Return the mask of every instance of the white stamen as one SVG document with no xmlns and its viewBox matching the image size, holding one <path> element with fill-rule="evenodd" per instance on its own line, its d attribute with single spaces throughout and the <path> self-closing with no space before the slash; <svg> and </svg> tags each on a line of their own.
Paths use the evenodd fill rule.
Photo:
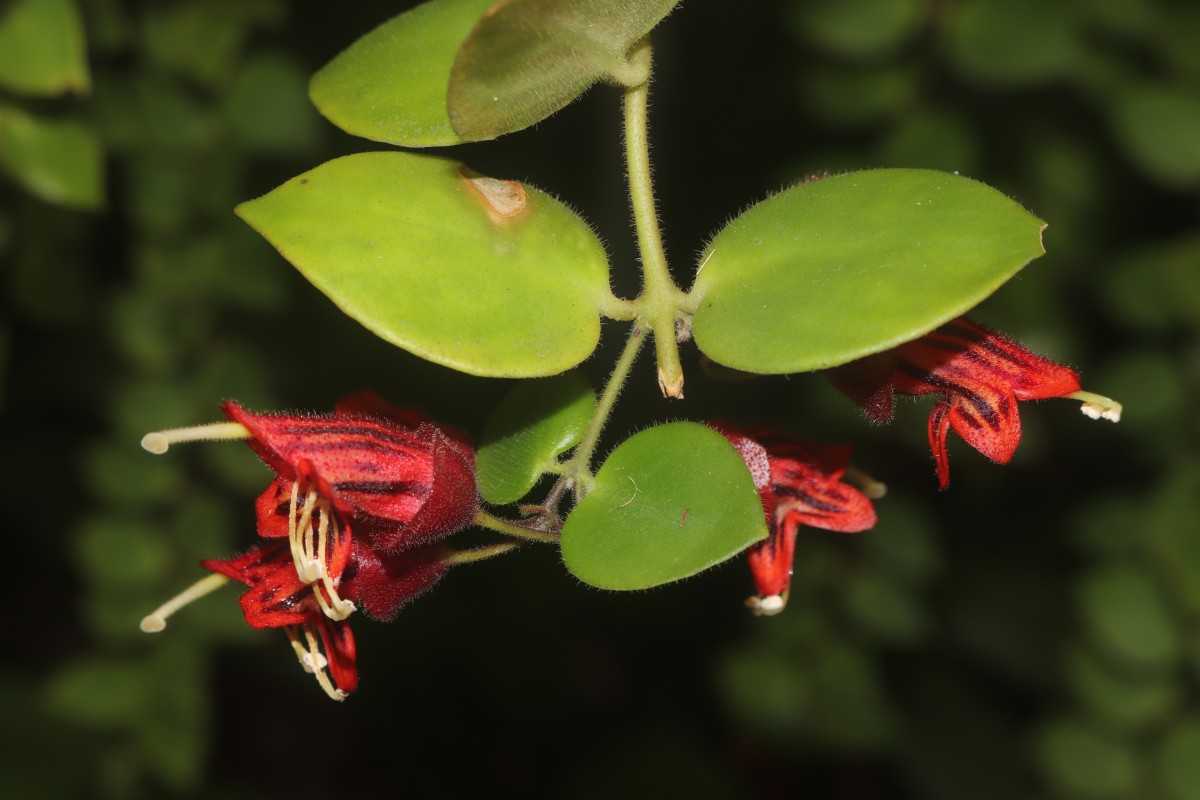
<svg viewBox="0 0 1200 800">
<path fill-rule="evenodd" d="M 746 600 L 746 606 L 757 616 L 772 616 L 781 612 L 784 608 L 786 604 L 785 598 L 779 594 L 766 597 L 761 597 L 755 596 L 751 597 Z"/>
<path fill-rule="evenodd" d="M 1080 411 L 1091 419 L 1104 419 L 1114 422 L 1119 422 L 1123 409 L 1122 404 L 1109 398 L 1086 391 L 1079 391 L 1067 396 L 1070 399 L 1075 399 L 1082 402 Z"/>
<path fill-rule="evenodd" d="M 1115 422 L 1119 422 L 1122 409 L 1118 408 L 1105 407 L 1089 403 L 1083 403 L 1080 409 L 1082 413 L 1092 419 L 1106 419 Z"/>
<path fill-rule="evenodd" d="M 313 585 L 313 592 L 324 614 L 334 621 L 340 621 L 349 617 L 357 608 L 352 601 L 345 600 L 339 597 L 335 593 L 330 595 L 332 603 L 326 600 L 319 586 Z"/>
<path fill-rule="evenodd" d="M 153 612 L 142 619 L 139 628 L 146 633 L 157 633 L 165 630 L 167 618 L 183 607 L 200 598 L 229 582 L 229 578 L 223 575 L 214 573 L 198 581 L 182 592 L 169 600 Z"/>
<path fill-rule="evenodd" d="M 340 541 L 341 532 L 336 519 L 328 502 L 322 499 L 314 488 L 306 492 L 304 510 L 298 514 L 299 480 L 293 482 L 289 512 L 289 540 L 294 565 L 299 579 L 306 584 L 322 584 L 330 600 L 322 593 L 320 585 L 313 585 L 313 592 L 324 614 L 335 621 L 344 620 L 358 609 L 353 602 L 340 598 L 326 563 L 330 533 Z M 314 530 L 314 516 L 317 522 Z"/>
<path fill-rule="evenodd" d="M 295 653 L 303 669 L 307 672 L 315 675 L 319 684 L 328 696 L 336 701 L 343 701 L 349 694 L 333 686 L 325 671 L 328 665 L 328 660 L 320 651 L 318 642 L 309 626 L 305 625 L 303 629 L 306 642 L 302 643 L 296 626 L 287 626 L 285 630 Z"/>
<path fill-rule="evenodd" d="M 303 583 L 310 584 L 322 579 L 322 565 L 314 559 L 307 559 L 307 558 L 295 562 L 298 576 Z"/>
<path fill-rule="evenodd" d="M 318 670 L 324 670 L 328 665 L 328 660 L 324 655 L 318 652 L 315 655 L 316 662 L 314 666 L 314 654 L 309 652 L 304 652 L 301 658 L 301 663 L 304 670 L 309 673 L 314 673 Z"/>
<path fill-rule="evenodd" d="M 844 476 L 848 482 L 860 489 L 870 500 L 882 499 L 887 494 L 888 488 L 886 484 L 875 479 L 866 473 L 854 467 L 847 467 Z"/>
<path fill-rule="evenodd" d="M 153 432 L 146 434 L 141 441 L 141 446 L 149 452 L 158 455 L 166 453 L 170 445 L 194 441 L 208 441 L 237 440 L 251 438 L 252 434 L 244 425 L 234 422 L 222 422 Z"/>
<path fill-rule="evenodd" d="M 297 521 L 294 501 L 289 521 L 289 532 L 293 559 L 299 579 L 305 583 L 312 583 L 320 579 L 323 567 L 317 560 L 313 545 L 312 517 L 315 512 L 319 496 L 315 489 L 310 489 L 306 495 L 304 510 Z M 296 494 L 297 481 L 293 488 L 293 499 Z"/>
<path fill-rule="evenodd" d="M 355 604 L 351 601 L 345 600 L 339 597 L 334 583 L 326 569 L 322 569 L 322 580 L 331 600 L 332 608 L 328 608 L 322 603 L 323 611 L 334 620 L 341 620 L 346 618 L 356 610 Z M 320 564 L 325 565 L 328 534 L 331 527 L 334 538 L 340 539 L 341 533 L 335 516 L 329 512 L 322 516 L 322 522 L 318 535 L 318 557 Z M 323 600 L 321 593 L 317 591 L 318 601 Z"/>
</svg>

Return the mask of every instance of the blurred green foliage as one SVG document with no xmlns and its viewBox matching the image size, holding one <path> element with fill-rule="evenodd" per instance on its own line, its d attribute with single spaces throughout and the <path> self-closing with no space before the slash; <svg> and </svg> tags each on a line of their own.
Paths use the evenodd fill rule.
<svg viewBox="0 0 1200 800">
<path fill-rule="evenodd" d="M 1200 796 L 1200 416 L 1200 11 L 1190 0 L 950 0 L 782 0 L 735 11 L 686 1 L 657 32 L 653 151 L 669 252 L 681 267 L 725 218 L 784 183 L 824 170 L 884 166 L 953 169 L 996 186 L 1048 221 L 1047 255 L 981 307 L 976 315 L 1081 370 L 1086 386 L 1126 403 L 1120 426 L 1088 422 L 1061 402 L 1022 408 L 1025 438 L 1013 464 L 997 468 L 964 446 L 953 448 L 954 486 L 937 493 L 923 435 L 927 407 L 902 406 L 890 428 L 870 427 L 847 401 L 810 375 L 720 385 L 689 362 L 687 402 L 658 401 L 649 364 L 641 364 L 610 428 L 610 445 L 652 420 L 681 416 L 775 423 L 820 440 L 858 441 L 855 463 L 891 485 L 876 530 L 852 537 L 809 530 L 800 539 L 791 605 L 781 617 L 753 620 L 737 603 L 751 589 L 740 563 L 655 592 L 617 595 L 581 588 L 547 549 L 461 570 L 390 625 L 358 625 L 363 689 L 336 709 L 309 685 L 278 632 L 250 631 L 229 588 L 186 610 L 155 638 L 137 632 L 139 618 L 203 574 L 196 560 L 238 552 L 252 541 L 251 501 L 269 475 L 243 446 L 201 445 L 154 459 L 136 447 L 144 431 L 217 418 L 217 401 L 231 396 L 254 408 L 328 408 L 338 396 L 369 387 L 476 433 L 510 383 L 453 374 L 390 348 L 342 317 L 232 214 L 233 206 L 322 161 L 363 147 L 321 121 L 304 99 L 306 77 L 397 7 L 379 2 L 340 8 L 266 0 L 14 0 L 0 4 L 0 44 L 41 20 L 33 62 L 0 45 L 0 469 L 14 495 L 9 596 L 20 603 L 0 683 L 5 718 L 0 797 L 305 796 L 371 792 L 464 797 L 499 791 L 561 797 L 634 796 L 892 798 L 1121 798 L 1181 800 Z M 617 97 L 601 88 L 533 130 L 465 151 L 485 173 L 529 179 L 583 211 L 604 237 L 619 269 L 633 267 L 620 180 Z M 611 359 L 603 354 L 584 366 L 598 385 Z"/>
</svg>

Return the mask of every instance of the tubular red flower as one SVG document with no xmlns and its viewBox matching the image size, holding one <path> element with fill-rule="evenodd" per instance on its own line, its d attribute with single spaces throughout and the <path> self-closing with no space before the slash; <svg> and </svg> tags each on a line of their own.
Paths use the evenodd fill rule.
<svg viewBox="0 0 1200 800">
<path fill-rule="evenodd" d="M 249 586 L 239 600 L 246 620 L 253 628 L 285 628 L 304 669 L 315 674 L 325 691 L 334 699 L 342 699 L 357 688 L 356 650 L 348 619 L 334 620 L 325 612 L 332 599 L 320 602 L 315 594 L 323 588 L 313 588 L 299 579 L 286 542 L 272 541 L 260 544 L 232 559 L 212 559 L 201 562 L 203 567 Z M 342 596 L 379 620 L 394 617 L 400 607 L 431 588 L 450 569 L 441 546 L 425 547 L 395 555 L 379 554 L 363 542 L 354 542 L 353 554 L 340 578 Z"/>
<path fill-rule="evenodd" d="M 343 402 L 332 415 L 252 414 L 231 401 L 222 406 L 229 419 L 244 426 L 250 434 L 249 445 L 281 478 L 313 489 L 342 516 L 374 518 L 378 545 L 388 550 L 398 550 L 432 541 L 469 525 L 480 503 L 475 482 L 473 451 L 456 436 L 401 409 L 391 410 L 378 400 L 369 414 L 361 410 L 365 401 L 361 395 L 352 403 Z"/>
<path fill-rule="evenodd" d="M 1022 435 L 1017 402 L 1080 395 L 1080 381 L 1075 371 L 1033 353 L 1011 339 L 961 317 L 924 336 L 893 349 L 826 371 L 833 385 L 857 402 L 877 422 L 888 422 L 892 419 L 895 395 L 935 395 L 941 398 L 930 415 L 928 433 L 940 486 L 944 489 L 949 485 L 949 464 L 946 444 L 948 431 L 952 428 L 975 449 L 998 464 L 1010 461 Z"/>
<path fill-rule="evenodd" d="M 434 585 L 450 567 L 449 554 L 438 541 L 472 523 L 480 504 L 474 470 L 474 452 L 459 433 L 436 426 L 415 413 L 394 408 L 374 395 L 359 395 L 343 401 L 328 415 L 254 414 L 229 401 L 222 406 L 231 423 L 150 434 L 143 442 L 153 452 L 163 452 L 170 443 L 201 438 L 243 438 L 278 476 L 254 502 L 260 544 L 238 558 L 203 561 L 205 568 L 249 586 L 239 601 L 248 624 L 257 628 L 285 628 L 304 667 L 314 673 L 328 694 L 339 700 L 357 686 L 353 637 L 345 620 L 360 607 L 375 619 L 392 619 L 400 607 Z M 176 601 L 144 620 L 144 630 L 161 630 Z M 196 597 L 213 587 L 202 581 Z"/>
<path fill-rule="evenodd" d="M 771 429 L 740 429 L 718 423 L 715 427 L 730 441 L 748 466 L 761 500 L 769 532 L 769 538 L 749 549 L 748 560 L 758 594 L 746 602 L 755 613 L 767 615 L 778 613 L 785 606 L 793 568 L 797 532 L 802 525 L 840 532 L 859 532 L 875 526 L 876 515 L 869 497 L 843 481 L 852 445 L 814 445 L 794 436 Z"/>
</svg>

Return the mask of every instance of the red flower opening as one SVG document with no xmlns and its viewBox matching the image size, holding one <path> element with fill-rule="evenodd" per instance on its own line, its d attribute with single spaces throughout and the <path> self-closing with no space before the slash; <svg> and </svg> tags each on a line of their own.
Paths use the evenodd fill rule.
<svg viewBox="0 0 1200 800">
<path fill-rule="evenodd" d="M 1022 436 L 1017 402 L 1070 396 L 1084 401 L 1083 411 L 1090 416 L 1118 420 L 1121 406 L 1105 398 L 1080 391 L 1079 377 L 1072 370 L 1033 353 L 1011 339 L 961 317 L 924 336 L 890 350 L 826 371 L 831 383 L 859 404 L 875 422 L 889 422 L 893 416 L 894 395 L 935 395 L 940 398 L 929 419 L 928 432 L 940 487 L 949 485 L 949 465 L 946 441 L 951 428 L 974 448 L 998 464 L 1009 462 Z"/>
<path fill-rule="evenodd" d="M 761 499 L 769 532 L 769 538 L 749 549 L 748 560 L 758 593 L 746 602 L 757 615 L 777 614 L 786 604 L 794 562 L 797 531 L 803 526 L 842 532 L 859 532 L 875 526 L 876 515 L 870 500 L 865 494 L 843 481 L 852 447 L 848 445 L 815 445 L 785 433 L 769 429 L 740 429 L 720 424 L 714 426 L 731 442 L 747 464 Z"/>
<path fill-rule="evenodd" d="M 231 423 L 148 435 L 146 449 L 162 453 L 170 442 L 204 438 L 243 438 L 278 475 L 254 503 L 261 544 L 233 559 L 204 561 L 203 567 L 249 586 L 240 601 L 247 622 L 255 628 L 285 628 L 302 663 L 332 698 L 342 699 L 357 686 L 354 642 L 346 619 L 359 608 L 375 619 L 391 619 L 405 603 L 432 587 L 450 567 L 450 556 L 438 540 L 471 524 L 480 505 L 474 470 L 474 453 L 459 433 L 433 425 L 417 414 L 392 407 L 374 395 L 360 395 L 342 401 L 331 415 L 254 414 L 229 401 L 222 406 Z M 172 601 L 142 623 L 145 630 L 160 630 L 178 603 Z M 201 582 L 204 592 L 218 585 Z"/>
</svg>

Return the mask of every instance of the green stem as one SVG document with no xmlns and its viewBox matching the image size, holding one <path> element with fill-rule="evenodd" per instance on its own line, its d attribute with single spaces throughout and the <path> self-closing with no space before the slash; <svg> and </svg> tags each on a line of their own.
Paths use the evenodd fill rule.
<svg viewBox="0 0 1200 800">
<path fill-rule="evenodd" d="M 601 299 L 600 313 L 607 318 L 619 321 L 633 321 L 640 315 L 640 305 L 637 301 L 618 298 L 614 294 Z"/>
<path fill-rule="evenodd" d="M 676 337 L 675 318 L 686 297 L 671 278 L 662 244 L 653 191 L 648 138 L 648 108 L 649 80 L 626 88 L 624 96 L 626 152 L 629 188 L 643 273 L 643 292 L 638 301 L 642 309 L 641 323 L 653 330 L 657 355 L 659 384 L 665 396 L 679 398 L 683 396 L 682 390 L 684 379 Z M 628 60 L 633 67 L 649 76 L 651 60 L 650 42 L 648 37 L 634 48 Z"/>
<path fill-rule="evenodd" d="M 492 545 L 456 551 L 444 558 L 442 562 L 452 565 L 458 565 L 485 560 L 511 551 L 521 547 L 521 543 L 515 542 L 505 542 Z"/>
<path fill-rule="evenodd" d="M 478 510 L 474 519 L 475 524 L 481 527 L 511 536 L 525 540 L 549 543 L 557 543 L 561 537 L 556 533 L 529 528 L 514 522 L 495 517 L 483 510 Z"/>
<path fill-rule="evenodd" d="M 639 353 L 646 336 L 646 329 L 635 324 L 599 400 L 594 414 L 584 435 L 569 464 L 582 464 L 585 468 L 590 462 L 600 436 L 618 396 Z"/>
<path fill-rule="evenodd" d="M 583 437 L 569 460 L 563 464 L 562 475 L 551 490 L 544 504 L 550 515 L 556 515 L 558 504 L 567 488 L 582 487 L 589 490 L 594 477 L 589 466 L 604 427 L 647 335 L 647 329 L 636 323 L 631 330 L 623 350 L 615 365 Z"/>
</svg>

